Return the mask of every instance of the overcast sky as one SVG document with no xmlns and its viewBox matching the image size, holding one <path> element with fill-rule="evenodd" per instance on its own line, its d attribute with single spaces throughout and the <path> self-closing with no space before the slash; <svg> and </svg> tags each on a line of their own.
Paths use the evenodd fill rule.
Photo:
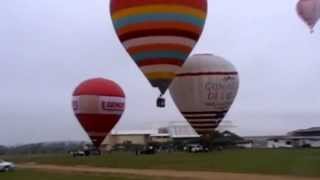
<svg viewBox="0 0 320 180">
<path fill-rule="evenodd" d="M 127 97 L 127 109 L 116 129 L 147 129 L 171 121 L 184 121 L 171 99 L 169 93 L 165 94 L 168 102 L 166 110 L 155 108 L 155 100 L 159 93 L 157 89 L 153 89 L 133 62 L 119 42 L 113 29 L 108 7 L 110 1 L 102 0 L 0 0 L 0 144 L 8 145 L 33 142 L 65 140 L 88 140 L 86 135 L 73 115 L 70 103 L 73 89 L 83 80 L 96 77 L 103 77 L 115 80 L 123 87 Z M 240 1 L 230 0 L 209 0 L 209 13 L 204 33 L 193 53 L 212 53 L 224 57 L 233 63 L 240 73 L 241 85 L 238 97 L 225 120 L 232 120 L 237 127 L 233 130 L 242 135 L 254 135 L 283 134 L 290 130 L 315 126 L 320 126 L 320 56 L 319 52 L 320 42 L 320 27 L 316 28 L 316 33 L 311 35 L 306 27 L 297 16 L 295 10 L 296 0 L 244 0 Z"/>
</svg>

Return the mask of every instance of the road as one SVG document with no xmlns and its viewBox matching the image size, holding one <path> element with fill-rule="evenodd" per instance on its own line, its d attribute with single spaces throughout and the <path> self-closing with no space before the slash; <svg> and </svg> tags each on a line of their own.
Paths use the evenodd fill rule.
<svg viewBox="0 0 320 180">
<path fill-rule="evenodd" d="M 26 164 L 21 164 L 17 166 L 18 168 L 27 169 L 39 170 L 44 171 L 67 172 L 82 173 L 97 173 L 101 174 L 106 173 L 111 173 L 131 175 L 146 176 L 150 176 L 178 178 L 194 179 L 201 180 L 244 180 L 319 180 L 320 178 L 292 177 L 294 176 L 280 176 L 268 175 L 248 174 L 227 173 L 215 172 L 191 171 L 160 170 L 154 170 L 150 169 L 147 170 L 129 169 L 104 168 L 100 167 L 74 166 L 47 165 L 42 165 L 31 163 Z"/>
</svg>

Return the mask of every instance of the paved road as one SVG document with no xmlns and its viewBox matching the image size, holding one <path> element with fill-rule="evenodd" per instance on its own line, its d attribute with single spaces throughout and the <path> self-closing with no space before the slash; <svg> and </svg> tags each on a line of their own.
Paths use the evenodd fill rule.
<svg viewBox="0 0 320 180">
<path fill-rule="evenodd" d="M 178 178 L 196 179 L 201 180 L 260 180 L 320 180 L 320 178 L 306 178 L 302 177 L 280 176 L 263 175 L 253 174 L 248 174 L 226 173 L 207 172 L 199 171 L 185 171 L 163 170 L 147 170 L 127 169 L 105 168 L 96 167 L 78 166 L 71 166 L 49 165 L 43 165 L 28 163 L 30 164 L 21 164 L 17 166 L 18 168 L 39 170 L 48 171 L 70 172 L 81 173 L 109 173 L 124 174 L 146 176 L 150 176 Z"/>
</svg>

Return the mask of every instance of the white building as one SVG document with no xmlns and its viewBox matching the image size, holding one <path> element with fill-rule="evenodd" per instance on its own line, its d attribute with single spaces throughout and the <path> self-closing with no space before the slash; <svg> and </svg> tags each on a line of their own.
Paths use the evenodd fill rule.
<svg viewBox="0 0 320 180">
<path fill-rule="evenodd" d="M 145 145 L 151 142 L 164 143 L 168 142 L 172 140 L 183 140 L 196 139 L 200 137 L 190 125 L 187 121 L 175 121 L 168 123 L 168 127 L 151 130 L 118 130 L 112 131 L 110 135 L 107 136 L 102 145 L 105 149 L 109 150 L 115 145 L 124 144 L 128 144 Z M 227 121 L 221 124 L 220 129 L 221 131 L 227 129 L 234 127 L 231 121 Z"/>
<path fill-rule="evenodd" d="M 293 144 L 292 140 L 287 138 L 288 137 L 276 137 L 269 139 L 267 142 L 267 148 L 292 148 L 294 147 Z"/>
<path fill-rule="evenodd" d="M 269 136 L 243 137 L 247 140 L 249 140 L 253 142 L 253 148 L 298 148 L 305 147 L 316 148 L 320 148 L 320 127 L 312 127 L 314 128 L 304 129 L 298 130 L 287 133 L 287 135 L 279 136 Z"/>
<path fill-rule="evenodd" d="M 186 122 L 182 122 L 178 121 L 180 122 L 170 122 L 169 125 L 168 130 L 169 128 L 169 134 L 172 139 L 187 138 L 198 138 L 200 137 L 195 131 L 189 124 L 189 123 L 185 121 Z"/>
<path fill-rule="evenodd" d="M 154 134 L 154 132 L 149 130 L 136 130 L 126 131 L 122 130 L 124 131 L 113 131 L 106 137 L 101 146 L 105 148 L 106 150 L 110 150 L 114 145 L 121 144 L 131 144 L 146 145 L 150 140 L 150 135 L 153 134 Z"/>
</svg>

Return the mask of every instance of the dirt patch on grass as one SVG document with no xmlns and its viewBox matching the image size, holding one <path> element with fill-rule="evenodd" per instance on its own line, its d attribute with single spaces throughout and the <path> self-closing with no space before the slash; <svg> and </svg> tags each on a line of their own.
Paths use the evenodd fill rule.
<svg viewBox="0 0 320 180">
<path fill-rule="evenodd" d="M 207 180 L 213 180 L 211 179 L 220 180 L 278 180 L 319 180 L 319 178 L 307 178 L 303 177 L 283 176 L 264 175 L 252 174 L 223 173 L 213 172 L 191 171 L 185 171 L 163 170 L 146 170 L 128 169 L 106 168 L 95 167 L 81 166 L 70 166 L 48 165 L 39 165 L 32 163 L 22 164 L 18 165 L 18 168 L 39 170 L 52 171 L 66 172 L 85 173 L 97 173 L 101 174 L 106 173 L 125 174 L 134 175 L 154 177 L 159 177 L 182 178 L 192 179 Z"/>
</svg>

